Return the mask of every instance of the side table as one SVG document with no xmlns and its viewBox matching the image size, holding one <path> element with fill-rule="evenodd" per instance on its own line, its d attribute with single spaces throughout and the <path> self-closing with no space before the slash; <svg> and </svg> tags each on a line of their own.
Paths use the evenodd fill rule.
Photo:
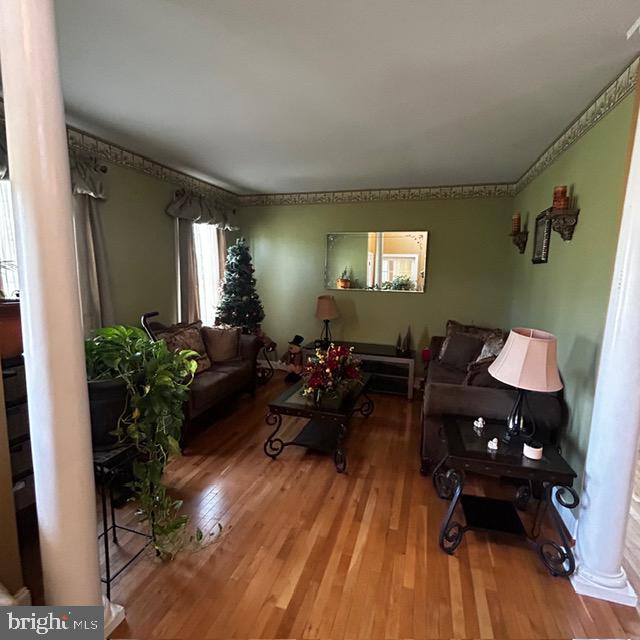
<svg viewBox="0 0 640 640">
<path fill-rule="evenodd" d="M 94 450 L 93 455 L 94 470 L 96 482 L 100 489 L 103 527 L 103 532 L 97 537 L 103 540 L 105 563 L 105 578 L 100 579 L 106 586 L 106 595 L 110 600 L 111 592 L 111 583 L 133 562 L 140 556 L 152 540 L 150 535 L 118 524 L 116 522 L 115 510 L 113 502 L 113 484 L 118 476 L 137 457 L 137 451 L 134 445 L 125 445 L 104 450 Z M 133 534 L 144 537 L 146 541 L 143 547 L 134 555 L 116 572 L 112 574 L 110 562 L 109 532 L 112 536 L 112 540 L 115 545 L 120 544 L 117 535 L 118 530 L 126 531 Z M 111 526 L 108 522 L 108 512 L 111 516 Z"/>
<path fill-rule="evenodd" d="M 522 456 L 522 443 L 513 442 L 508 445 L 500 442 L 498 451 L 492 452 L 487 447 L 488 440 L 500 436 L 505 427 L 504 422 L 488 421 L 481 437 L 474 433 L 472 419 L 448 416 L 444 418 L 443 431 L 446 453 L 433 472 L 433 482 L 439 497 L 451 500 L 440 528 L 439 541 L 441 549 L 452 555 L 462 541 L 466 531 L 473 529 L 499 531 L 525 537 L 533 542 L 541 559 L 552 576 L 570 576 L 575 569 L 575 559 L 560 516 L 551 503 L 554 493 L 557 501 L 564 507 L 572 509 L 578 506 L 579 498 L 572 486 L 576 474 L 552 444 L 545 444 L 542 460 L 536 461 Z M 506 477 L 521 481 L 513 501 L 464 494 L 465 476 L 467 472 L 496 477 Z M 518 512 L 525 510 L 533 494 L 534 483 L 542 487 L 532 529 L 527 533 Z M 550 505 L 554 527 L 561 541 L 540 538 L 543 518 Z M 464 524 L 453 518 L 459 504 L 462 508 Z"/>
</svg>

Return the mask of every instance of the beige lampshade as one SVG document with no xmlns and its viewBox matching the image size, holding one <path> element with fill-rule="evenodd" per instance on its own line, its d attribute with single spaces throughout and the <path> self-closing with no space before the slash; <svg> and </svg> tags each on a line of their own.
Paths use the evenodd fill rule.
<svg viewBox="0 0 640 640">
<path fill-rule="evenodd" d="M 317 300 L 316 317 L 321 320 L 331 320 L 336 319 L 339 315 L 336 303 L 334 297 L 331 295 L 320 295 Z"/>
<path fill-rule="evenodd" d="M 516 328 L 511 331 L 501 352 L 488 370 L 493 377 L 506 384 L 522 389 L 543 392 L 552 392 L 560 390 L 563 386 L 557 366 L 557 338 L 550 333 L 540 330 L 524 328 Z"/>
</svg>

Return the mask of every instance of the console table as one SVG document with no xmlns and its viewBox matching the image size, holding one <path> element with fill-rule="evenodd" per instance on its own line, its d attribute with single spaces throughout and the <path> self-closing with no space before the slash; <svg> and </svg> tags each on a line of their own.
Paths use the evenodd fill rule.
<svg viewBox="0 0 640 640">
<path fill-rule="evenodd" d="M 409 400 L 413 399 L 414 388 L 415 350 L 405 354 L 398 354 L 395 346 L 378 344 L 343 341 L 331 341 L 335 346 L 344 345 L 353 347 L 353 352 L 362 363 L 362 372 L 371 373 L 371 379 L 369 385 L 369 391 L 383 393 L 387 393 L 399 395 L 406 395 Z M 314 342 L 309 342 L 303 348 L 304 358 L 315 355 L 316 346 Z"/>
</svg>

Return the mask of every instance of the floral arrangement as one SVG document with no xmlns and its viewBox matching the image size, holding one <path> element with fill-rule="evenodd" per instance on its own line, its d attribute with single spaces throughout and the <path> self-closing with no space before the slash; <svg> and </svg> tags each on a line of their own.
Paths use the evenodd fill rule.
<svg viewBox="0 0 640 640">
<path fill-rule="evenodd" d="M 342 345 L 336 346 L 332 343 L 327 350 L 317 349 L 315 357 L 309 358 L 303 372 L 304 383 L 302 392 L 303 396 L 310 397 L 317 403 L 322 397 L 327 396 L 337 397 L 354 383 L 361 379 L 360 361 L 353 356 L 353 347 Z"/>
</svg>

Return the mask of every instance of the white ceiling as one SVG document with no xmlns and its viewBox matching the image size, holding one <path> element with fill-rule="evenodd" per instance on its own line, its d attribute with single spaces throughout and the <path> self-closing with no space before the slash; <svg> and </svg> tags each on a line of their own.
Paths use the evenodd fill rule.
<svg viewBox="0 0 640 640">
<path fill-rule="evenodd" d="M 56 0 L 63 86 L 70 120 L 94 133 L 184 171 L 203 176 L 241 192 L 281 192 L 457 184 L 514 181 L 640 50 L 640 35 L 627 42 L 624 34 L 640 13 L 637 0 L 211 0 Z"/>
</svg>

